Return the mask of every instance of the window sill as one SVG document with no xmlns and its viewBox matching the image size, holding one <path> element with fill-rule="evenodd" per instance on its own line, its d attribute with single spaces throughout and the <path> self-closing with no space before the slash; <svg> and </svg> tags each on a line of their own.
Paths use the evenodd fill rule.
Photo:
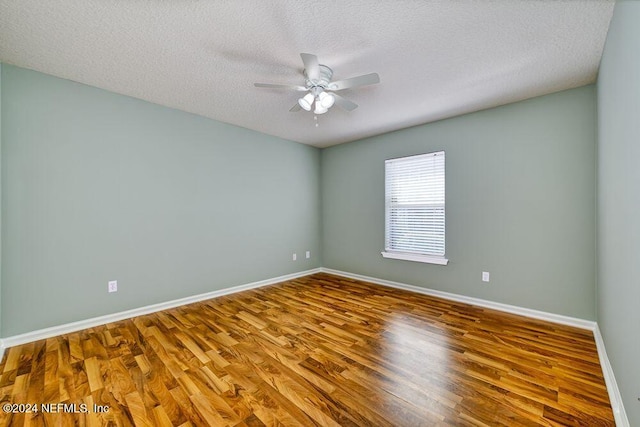
<svg viewBox="0 0 640 427">
<path fill-rule="evenodd" d="M 382 256 L 385 258 L 397 259 L 409 261 L 441 265 L 448 265 L 448 259 L 442 257 L 423 255 L 406 253 L 390 252 L 381 252 Z"/>
</svg>

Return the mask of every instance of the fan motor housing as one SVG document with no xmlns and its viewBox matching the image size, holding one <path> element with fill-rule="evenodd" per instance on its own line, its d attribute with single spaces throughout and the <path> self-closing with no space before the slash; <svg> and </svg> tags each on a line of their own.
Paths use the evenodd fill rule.
<svg viewBox="0 0 640 427">
<path fill-rule="evenodd" d="M 319 87 L 327 88 L 332 77 L 333 73 L 331 68 L 323 64 L 319 64 L 319 69 L 320 73 L 319 80 L 315 81 L 310 80 L 307 74 L 306 68 L 303 72 L 306 79 L 306 84 L 308 88 L 320 86 Z"/>
</svg>

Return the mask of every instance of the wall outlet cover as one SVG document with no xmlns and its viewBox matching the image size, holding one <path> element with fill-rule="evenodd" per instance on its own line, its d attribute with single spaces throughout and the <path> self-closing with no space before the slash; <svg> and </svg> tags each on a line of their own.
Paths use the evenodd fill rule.
<svg viewBox="0 0 640 427">
<path fill-rule="evenodd" d="M 489 282 L 490 280 L 490 273 L 488 272 L 482 272 L 482 281 L 485 282 Z"/>
<path fill-rule="evenodd" d="M 117 288 L 118 284 L 117 281 L 109 281 L 108 284 L 108 291 L 109 293 L 113 292 L 117 292 Z"/>
</svg>

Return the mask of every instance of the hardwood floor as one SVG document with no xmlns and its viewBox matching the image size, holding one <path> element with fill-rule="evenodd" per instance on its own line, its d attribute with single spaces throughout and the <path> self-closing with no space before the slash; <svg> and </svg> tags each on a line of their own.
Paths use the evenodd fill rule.
<svg viewBox="0 0 640 427">
<path fill-rule="evenodd" d="M 7 349 L 0 368 L 0 403 L 12 403 L 15 409 L 27 409 L 17 404 L 39 404 L 38 413 L 0 413 L 0 425 L 245 426 L 275 425 L 368 426 L 441 426 L 452 425 L 487 426 L 556 426 L 561 425 L 614 426 L 613 417 L 591 332 L 533 320 L 476 307 L 325 274 L 319 274 Z"/>
</svg>

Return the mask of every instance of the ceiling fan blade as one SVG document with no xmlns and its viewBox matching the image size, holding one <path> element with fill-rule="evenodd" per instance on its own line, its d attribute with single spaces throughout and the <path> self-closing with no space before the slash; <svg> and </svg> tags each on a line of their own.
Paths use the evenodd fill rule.
<svg viewBox="0 0 640 427">
<path fill-rule="evenodd" d="M 304 53 L 300 54 L 305 68 L 306 74 L 309 80 L 315 81 L 319 80 L 320 76 L 320 71 L 318 59 L 316 55 Z"/>
<path fill-rule="evenodd" d="M 297 103 L 288 111 L 292 112 L 296 112 L 301 110 L 302 109 L 300 105 Z"/>
<path fill-rule="evenodd" d="M 256 87 L 266 88 L 285 89 L 290 89 L 298 91 L 307 91 L 307 88 L 303 86 L 289 85 L 276 84 L 260 83 L 254 83 L 255 88 Z"/>
<path fill-rule="evenodd" d="M 376 84 L 380 82 L 379 74 L 375 73 L 368 74 L 350 78 L 329 83 L 328 89 L 334 91 L 352 88 L 355 87 L 367 85 Z"/>
<path fill-rule="evenodd" d="M 351 101 L 337 94 L 333 93 L 332 95 L 334 96 L 335 100 L 335 104 L 339 106 L 345 110 L 349 112 L 352 111 L 358 107 L 358 105 Z"/>
</svg>

